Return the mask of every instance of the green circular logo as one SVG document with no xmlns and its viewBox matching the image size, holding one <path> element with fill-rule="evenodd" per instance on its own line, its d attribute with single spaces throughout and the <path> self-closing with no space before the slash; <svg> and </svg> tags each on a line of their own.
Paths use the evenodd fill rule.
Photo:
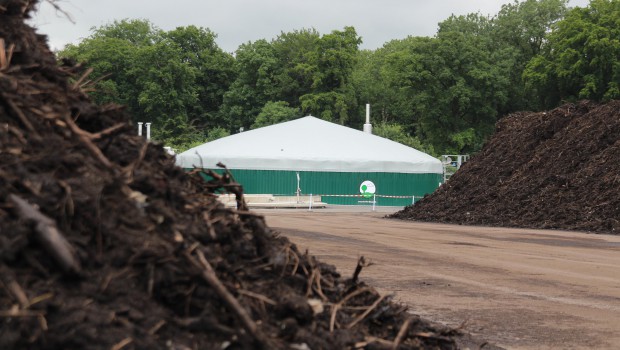
<svg viewBox="0 0 620 350">
<path fill-rule="evenodd" d="M 375 194 L 376 190 L 375 184 L 372 182 L 367 180 L 363 182 L 360 186 L 360 192 L 363 197 L 368 198 L 372 197 Z"/>
</svg>

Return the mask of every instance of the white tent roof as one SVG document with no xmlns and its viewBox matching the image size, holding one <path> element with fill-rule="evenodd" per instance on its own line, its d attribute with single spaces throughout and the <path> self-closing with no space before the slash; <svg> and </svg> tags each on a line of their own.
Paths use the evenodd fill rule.
<svg viewBox="0 0 620 350">
<path fill-rule="evenodd" d="M 436 158 L 412 148 L 384 138 L 309 116 L 295 120 L 244 132 L 223 138 L 195 147 L 177 155 L 176 164 L 184 168 L 192 168 L 196 167 L 215 168 L 220 161 L 230 169 L 306 171 L 347 172 L 386 172 L 409 173 L 443 173 L 442 163 Z"/>
</svg>

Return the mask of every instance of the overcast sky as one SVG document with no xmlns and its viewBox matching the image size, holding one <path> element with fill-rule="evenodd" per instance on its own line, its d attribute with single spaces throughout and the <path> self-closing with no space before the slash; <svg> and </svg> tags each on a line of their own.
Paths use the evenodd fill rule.
<svg viewBox="0 0 620 350">
<path fill-rule="evenodd" d="M 45 0 L 41 0 L 40 9 L 30 23 L 38 28 L 38 32 L 48 35 L 52 50 L 60 49 L 68 43 L 78 43 L 90 34 L 90 29 L 122 19 L 146 19 L 161 29 L 170 30 L 180 26 L 192 25 L 208 28 L 218 35 L 217 43 L 225 51 L 234 52 L 240 44 L 261 39 L 275 39 L 280 33 L 307 28 L 314 28 L 324 35 L 334 30 L 341 30 L 346 26 L 353 26 L 363 39 L 362 49 L 376 49 L 392 39 L 400 39 L 410 36 L 433 36 L 436 32 L 438 23 L 448 18 L 451 14 L 460 15 L 479 12 L 485 15 L 496 15 L 503 4 L 514 2 L 510 0 L 216 0 L 108 0 L 104 1 L 88 0 L 56 0 L 57 4 L 72 17 L 73 23 L 64 16 L 53 9 Z M 570 0 L 569 6 L 588 6 L 589 0 Z"/>
</svg>

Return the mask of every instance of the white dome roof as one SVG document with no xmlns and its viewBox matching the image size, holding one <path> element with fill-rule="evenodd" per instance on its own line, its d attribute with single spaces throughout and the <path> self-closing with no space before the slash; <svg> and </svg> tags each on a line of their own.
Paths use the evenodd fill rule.
<svg viewBox="0 0 620 350">
<path fill-rule="evenodd" d="M 307 171 L 344 172 L 385 172 L 408 173 L 443 173 L 443 166 L 439 160 L 425 153 L 393 141 L 357 130 L 310 116 L 233 135 L 200 145 L 177 155 L 177 165 L 186 168 L 202 167 L 207 168 L 216 168 L 216 163 L 221 162 L 230 169 Z"/>
</svg>

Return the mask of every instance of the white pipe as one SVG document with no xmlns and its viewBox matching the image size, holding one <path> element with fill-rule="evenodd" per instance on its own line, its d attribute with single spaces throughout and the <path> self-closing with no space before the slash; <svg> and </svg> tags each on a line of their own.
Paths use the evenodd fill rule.
<svg viewBox="0 0 620 350">
<path fill-rule="evenodd" d="M 372 124 L 370 124 L 370 104 L 366 104 L 366 122 L 363 127 L 363 131 L 366 133 L 372 134 Z"/>
<path fill-rule="evenodd" d="M 142 136 L 142 128 L 143 122 L 139 122 L 137 123 L 138 125 L 138 136 Z"/>
<path fill-rule="evenodd" d="M 146 139 L 149 140 L 150 140 L 151 136 L 150 129 L 150 127 L 152 123 L 148 122 L 146 124 L 145 122 L 146 128 Z"/>
</svg>

